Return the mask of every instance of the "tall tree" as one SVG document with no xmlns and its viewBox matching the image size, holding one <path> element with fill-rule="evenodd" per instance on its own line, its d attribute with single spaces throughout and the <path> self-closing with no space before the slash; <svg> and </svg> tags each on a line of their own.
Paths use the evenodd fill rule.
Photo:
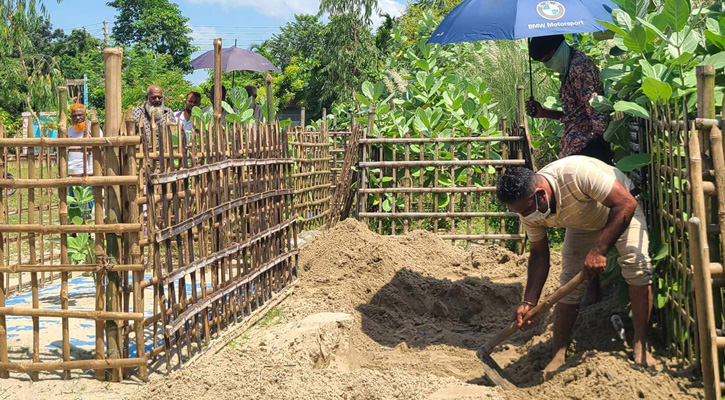
<svg viewBox="0 0 725 400">
<path fill-rule="evenodd" d="M 114 23 L 112 32 L 114 40 L 123 45 L 138 45 L 159 54 L 165 54 L 172 57 L 173 65 L 185 71 L 190 71 L 189 60 L 194 48 L 191 44 L 190 34 L 192 30 L 186 25 L 189 19 L 183 16 L 178 5 L 171 3 L 167 0 L 114 0 L 107 3 L 107 5 L 116 8 L 119 14 Z"/>
<path fill-rule="evenodd" d="M 0 44 L 0 68 L 6 70 L 0 76 L 4 78 L 3 91 L 17 92 L 24 99 L 25 107 L 32 112 L 36 109 L 52 109 L 56 103 L 55 86 L 62 82 L 58 68 L 57 60 L 50 55 L 39 52 L 36 46 L 44 43 L 37 43 L 39 36 L 44 37 L 43 31 L 50 32 L 50 25 L 47 21 L 47 16 L 42 1 L 32 0 L 1 0 L 0 5 Z M 3 96 L 4 102 L 2 106 L 7 107 L 7 99 Z M 19 113 L 21 109 L 12 111 Z"/>
<path fill-rule="evenodd" d="M 296 14 L 293 21 L 287 23 L 280 29 L 280 33 L 273 35 L 271 39 L 267 40 L 262 46 L 273 56 L 273 60 L 279 68 L 283 70 L 290 64 L 293 57 L 298 57 L 310 59 L 318 59 L 323 39 L 324 24 L 320 20 L 318 16 L 302 14 Z"/>
<path fill-rule="evenodd" d="M 365 71 L 371 69 L 376 61 L 376 50 L 374 38 L 370 30 L 372 23 L 372 14 L 378 12 L 378 0 L 321 0 L 319 14 L 329 14 L 330 21 L 326 28 L 326 41 L 327 49 L 323 53 L 323 70 L 327 75 L 327 80 L 322 88 L 326 100 L 331 102 L 336 100 L 349 101 L 355 101 L 355 88 L 359 86 L 365 78 Z"/>
</svg>

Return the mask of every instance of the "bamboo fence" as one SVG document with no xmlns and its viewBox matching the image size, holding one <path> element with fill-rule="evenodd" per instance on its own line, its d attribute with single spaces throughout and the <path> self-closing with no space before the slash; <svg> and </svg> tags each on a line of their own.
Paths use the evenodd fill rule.
<svg viewBox="0 0 725 400">
<path fill-rule="evenodd" d="M 0 237 L 15 237 L 14 241 L 1 240 L 0 257 L 4 265 L 0 266 L 0 376 L 7 377 L 11 371 L 30 372 L 31 379 L 38 380 L 40 371 L 61 370 L 64 378 L 69 378 L 72 369 L 95 369 L 98 379 L 106 379 L 106 372 L 110 367 L 113 379 L 120 379 L 120 368 L 137 367 L 142 370 L 146 364 L 145 354 L 134 357 L 120 356 L 112 327 L 118 321 L 138 327 L 143 325 L 143 314 L 136 309 L 131 311 L 106 306 L 119 299 L 106 298 L 106 289 L 117 284 L 108 277 L 143 269 L 142 265 L 125 264 L 104 237 L 114 235 L 128 241 L 142 227 L 138 222 L 121 219 L 111 222 L 103 214 L 102 197 L 98 197 L 95 219 L 78 224 L 69 222 L 67 195 L 69 186 L 93 186 L 93 190 L 100 196 L 104 189 L 109 192 L 114 189 L 122 193 L 132 193 L 137 189 L 139 176 L 133 172 L 120 174 L 113 162 L 101 163 L 102 158 L 108 160 L 136 153 L 140 138 L 127 137 L 122 141 L 100 139 L 100 126 L 94 114 L 90 124 L 94 138 L 67 139 L 67 90 L 61 86 L 59 93 L 60 116 L 57 139 L 45 138 L 0 138 L 0 147 L 5 155 L 12 148 L 18 153 L 33 145 L 38 151 L 28 151 L 27 166 L 17 169 L 16 179 L 0 179 Z M 9 360 L 6 316 L 32 318 L 33 343 L 28 360 Z M 69 319 L 94 319 L 96 326 L 94 359 L 71 359 Z M 72 272 L 91 272 L 96 282 L 95 310 L 78 309 L 69 305 L 68 280 Z M 47 361 L 47 354 L 41 354 L 39 317 L 61 319 L 62 328 L 60 361 Z M 77 265 L 70 263 L 68 239 L 70 235 L 87 235 L 94 238 L 96 264 Z M 22 278 L 23 273 L 30 274 L 31 307 L 6 307 L 8 275 L 19 274 L 18 287 L 23 287 Z M 67 147 L 71 145 L 82 147 L 83 156 L 94 154 L 94 176 L 71 177 L 67 175 Z M 40 307 L 39 290 L 41 283 L 38 274 L 60 275 L 61 283 L 58 294 L 60 309 L 49 309 Z M 17 199 L 14 214 L 10 213 L 11 198 L 6 193 L 15 188 Z M 48 243 L 57 243 L 60 252 L 45 249 Z M 116 136 L 123 133 L 110 129 L 109 136 Z M 106 96 L 115 96 L 113 90 L 108 90 Z"/>
<path fill-rule="evenodd" d="M 436 133 L 409 132 L 403 137 L 388 138 L 372 137 L 372 112 L 368 128 L 360 142 L 358 217 L 380 234 L 404 234 L 413 229 L 426 229 L 438 234 L 445 240 L 472 242 L 500 242 L 508 240 L 518 241 L 520 250 L 525 236 L 518 222 L 518 215 L 499 207 L 499 211 L 491 211 L 496 202 L 494 195 L 496 178 L 506 167 L 534 165 L 524 114 L 520 111 L 514 126 L 504 119 L 499 129 L 500 135 L 467 131 L 441 136 Z M 500 158 L 487 158 L 494 145 L 500 146 Z M 370 185 L 371 177 L 376 178 L 377 186 Z M 482 184 L 474 184 L 474 178 L 479 178 Z M 523 88 L 518 88 L 519 94 L 523 95 Z M 430 177 L 432 184 L 426 185 Z M 523 96 L 520 103 L 523 110 Z"/>
<path fill-rule="evenodd" d="M 715 119 L 715 76 L 713 66 L 697 66 L 697 118 L 690 121 L 685 104 L 675 101 L 665 104 L 651 104 L 650 119 L 644 122 L 644 131 L 637 137 L 637 124 L 630 130 L 637 145 L 632 150 L 652 153 L 652 164 L 636 173 L 634 177 L 644 188 L 644 204 L 653 243 L 660 242 L 668 250 L 655 269 L 655 292 L 666 295 L 666 302 L 657 314 L 662 323 L 660 327 L 668 353 L 684 364 L 697 363 L 702 373 L 706 399 L 720 399 L 722 389 L 723 353 L 725 346 L 722 288 L 725 284 L 723 266 L 723 241 L 725 237 L 725 159 L 723 155 L 722 121 Z"/>
<path fill-rule="evenodd" d="M 292 158 L 295 163 L 292 177 L 294 186 L 295 206 L 299 220 L 300 230 L 309 230 L 319 227 L 329 218 L 332 195 L 331 180 L 331 158 L 330 153 L 331 143 L 325 125 L 318 131 L 310 131 L 302 130 L 299 126 L 291 135 L 291 140 L 289 144 Z"/>
<path fill-rule="evenodd" d="M 297 280 L 297 218 L 293 204 L 292 167 L 288 142 L 277 124 L 240 126 L 223 122 L 217 113 L 211 128 L 201 127 L 188 140 L 179 126 L 171 123 L 162 124 L 149 134 L 144 133 L 144 173 L 147 193 L 145 201 L 148 207 L 148 259 L 153 271 L 153 279 L 139 283 L 141 287 L 153 286 L 155 291 L 153 315 L 144 322 L 153 339 L 152 348 L 147 354 L 151 359 L 163 354 L 167 368 L 171 370 L 174 353 L 180 366 L 186 357 L 197 355 L 217 336 L 236 322 L 259 317 L 257 312 L 284 292 Z M 221 40 L 214 44 L 220 50 Z M 325 166 L 329 165 L 329 158 L 324 159 Z M 221 64 L 220 52 L 216 61 Z"/>
<path fill-rule="evenodd" d="M 152 127 L 151 132 L 143 132 L 130 113 L 121 114 L 121 73 L 122 49 L 106 49 L 106 112 L 105 137 L 100 138 L 100 126 L 93 113 L 90 138 L 67 139 L 66 88 L 59 88 L 60 120 L 58 138 L 0 138 L 2 154 L 35 146 L 39 152 L 28 151 L 28 164 L 12 179 L 0 179 L 0 332 L 0 376 L 8 378 L 11 371 L 28 372 L 35 381 L 41 371 L 62 371 L 63 378 L 70 378 L 70 370 L 95 370 L 96 379 L 120 381 L 135 371 L 142 381 L 148 378 L 148 368 L 164 365 L 171 370 L 173 356 L 178 356 L 177 366 L 209 349 L 211 341 L 239 322 L 249 325 L 291 289 L 297 279 L 297 217 L 293 205 L 292 166 L 287 139 L 281 135 L 279 124 L 242 126 L 224 123 L 216 113 L 212 126 L 199 128 L 188 138 L 174 120 Z M 69 319 L 89 319 L 95 321 L 95 350 L 91 359 L 71 355 Z M 27 355 L 8 354 L 7 316 L 32 318 L 33 345 Z M 92 186 L 96 206 L 92 221 L 69 221 L 67 191 L 69 186 Z M 68 293 L 68 280 L 73 272 L 93 273 L 95 283 L 94 310 L 72 307 L 73 293 Z M 54 359 L 40 352 L 39 318 L 60 318 L 62 323 L 61 354 Z M 5 306 L 8 295 L 7 274 L 30 274 L 32 307 Z M 41 307 L 38 295 L 40 273 L 60 275 L 61 283 L 58 295 L 60 309 Z M 76 264 L 69 258 L 69 236 L 87 235 L 94 240 L 95 263 Z M 83 156 L 93 155 L 93 173 L 89 176 L 67 176 L 67 155 L 69 146 L 82 148 Z M 16 214 L 10 214 L 8 190 L 17 190 Z M 145 311 L 144 289 L 154 289 L 151 310 Z M 46 243 L 56 243 L 60 250 L 44 257 Z M 220 63 L 221 40 L 214 43 Z"/>
<path fill-rule="evenodd" d="M 331 159 L 330 164 L 331 176 L 331 180 L 333 188 L 336 186 L 340 179 L 346 152 L 348 148 L 352 133 L 352 126 L 345 130 L 338 126 L 336 116 L 333 120 L 332 130 L 328 133 L 332 146 L 330 150 Z M 351 116 L 351 119 L 354 123 L 354 119 Z"/>
</svg>

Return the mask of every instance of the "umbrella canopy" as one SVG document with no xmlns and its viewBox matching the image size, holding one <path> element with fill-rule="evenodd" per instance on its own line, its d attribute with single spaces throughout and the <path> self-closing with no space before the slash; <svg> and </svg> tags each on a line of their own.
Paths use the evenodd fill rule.
<svg viewBox="0 0 725 400">
<path fill-rule="evenodd" d="M 530 0 L 465 0 L 449 13 L 434 32 L 428 42 L 442 44 L 471 41 L 480 41 L 505 39 L 509 40 L 561 34 L 603 31 L 608 29 L 597 22 L 597 20 L 611 21 L 611 11 L 617 7 L 610 0 L 566 0 L 552 1 Z"/>
<path fill-rule="evenodd" d="M 241 71 L 266 72 L 268 71 L 280 72 L 279 68 L 263 56 L 255 52 L 234 47 L 222 49 L 222 72 Z M 190 65 L 195 69 L 214 69 L 214 51 L 212 50 L 201 55 L 190 62 Z"/>
</svg>

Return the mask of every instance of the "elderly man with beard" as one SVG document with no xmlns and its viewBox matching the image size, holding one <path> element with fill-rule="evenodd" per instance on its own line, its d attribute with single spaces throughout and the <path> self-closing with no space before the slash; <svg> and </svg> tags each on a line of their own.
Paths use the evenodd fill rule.
<svg viewBox="0 0 725 400">
<path fill-rule="evenodd" d="M 151 132 L 151 121 L 154 121 L 157 126 L 165 123 L 166 116 L 169 116 L 171 122 L 175 121 L 173 111 L 168 107 L 164 106 L 164 97 L 162 88 L 155 85 L 147 87 L 147 92 L 146 101 L 132 110 L 132 111 L 137 127 L 143 127 L 145 132 Z"/>
</svg>

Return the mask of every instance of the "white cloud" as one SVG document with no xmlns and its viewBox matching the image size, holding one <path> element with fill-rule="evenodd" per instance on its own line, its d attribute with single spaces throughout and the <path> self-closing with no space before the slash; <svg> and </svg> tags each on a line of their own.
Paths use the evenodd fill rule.
<svg viewBox="0 0 725 400">
<path fill-rule="evenodd" d="M 378 2 L 381 16 L 375 15 L 373 17 L 373 25 L 375 29 L 382 23 L 383 19 L 382 14 L 388 14 L 393 17 L 397 17 L 403 14 L 405 10 L 405 5 L 400 3 L 393 0 L 379 0 Z"/>
</svg>

